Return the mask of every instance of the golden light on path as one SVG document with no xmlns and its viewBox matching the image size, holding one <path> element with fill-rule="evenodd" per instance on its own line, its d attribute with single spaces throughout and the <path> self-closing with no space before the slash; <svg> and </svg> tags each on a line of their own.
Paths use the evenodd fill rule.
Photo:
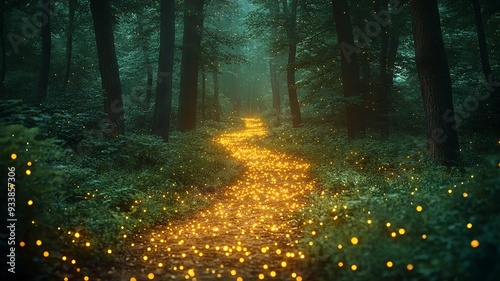
<svg viewBox="0 0 500 281">
<path fill-rule="evenodd" d="M 246 129 L 237 132 L 224 134 L 214 140 L 228 150 L 232 156 L 246 166 L 244 174 L 232 185 L 210 196 L 213 203 L 209 208 L 185 218 L 173 221 L 154 230 L 132 239 L 136 247 L 128 247 L 126 256 L 136 257 L 136 265 L 131 265 L 129 279 L 144 272 L 154 272 L 155 279 L 162 280 L 259 280 L 272 278 L 282 280 L 307 280 L 307 270 L 301 267 L 305 254 L 297 249 L 297 244 L 301 239 L 300 223 L 295 220 L 294 213 L 306 205 L 306 196 L 313 188 L 314 182 L 306 176 L 309 164 L 302 160 L 283 153 L 266 149 L 257 145 L 255 142 L 267 135 L 267 130 L 260 119 L 245 118 Z M 161 262 L 165 263 L 164 268 L 156 266 Z M 148 257 L 147 262 L 141 257 Z"/>
</svg>

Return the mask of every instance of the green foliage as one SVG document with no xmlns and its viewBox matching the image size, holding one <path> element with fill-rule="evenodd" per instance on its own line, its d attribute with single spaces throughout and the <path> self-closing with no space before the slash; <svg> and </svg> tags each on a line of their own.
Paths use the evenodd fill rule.
<svg viewBox="0 0 500 281">
<path fill-rule="evenodd" d="M 484 154 L 478 156 L 475 142 L 463 143 L 464 164 L 459 168 L 443 168 L 428 162 L 422 152 L 421 142 L 411 135 L 394 135 L 383 142 L 374 138 L 348 142 L 342 131 L 336 131 L 318 121 L 313 127 L 299 130 L 282 127 L 274 127 L 265 143 L 309 159 L 313 165 L 311 169 L 312 176 L 318 179 L 319 190 L 310 195 L 309 206 L 297 214 L 303 225 L 304 235 L 302 247 L 306 253 L 307 263 L 318 280 L 418 280 L 494 280 L 499 273 L 500 248 L 498 244 L 500 209 L 496 203 L 500 198 L 499 155 L 485 158 Z M 482 138 L 482 145 L 492 147 L 494 142 L 487 138 Z M 479 240 L 479 248 L 471 247 L 473 240 Z M 354 245 L 351 240 L 355 236 L 359 242 Z M 352 270 L 351 265 L 357 265 L 356 271 Z M 392 267 L 386 265 L 390 260 Z M 476 154 L 473 158 L 468 154 Z"/>
</svg>

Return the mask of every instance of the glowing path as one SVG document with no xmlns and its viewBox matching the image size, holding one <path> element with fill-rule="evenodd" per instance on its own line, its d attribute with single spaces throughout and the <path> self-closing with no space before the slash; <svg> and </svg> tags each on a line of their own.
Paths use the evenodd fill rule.
<svg viewBox="0 0 500 281">
<path fill-rule="evenodd" d="M 225 147 L 248 168 L 243 177 L 234 185 L 215 195 L 217 202 L 211 207 L 183 220 L 175 221 L 158 229 L 153 233 L 139 237 L 131 248 L 128 257 L 137 257 L 129 262 L 133 267 L 122 273 L 122 280 L 250 280 L 307 280 L 307 269 L 299 268 L 304 255 L 295 248 L 300 236 L 298 223 L 293 220 L 293 213 L 305 205 L 304 195 L 312 190 L 313 182 L 307 178 L 306 173 L 309 165 L 288 155 L 274 152 L 264 149 L 251 142 L 268 134 L 260 119 L 244 119 L 247 128 L 241 131 L 222 135 L 216 141 Z M 133 272 L 134 268 L 140 268 L 140 272 Z"/>
</svg>

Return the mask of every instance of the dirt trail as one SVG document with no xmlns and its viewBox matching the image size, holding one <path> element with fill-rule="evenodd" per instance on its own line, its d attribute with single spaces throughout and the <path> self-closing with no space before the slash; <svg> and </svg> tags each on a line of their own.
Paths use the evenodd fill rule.
<svg viewBox="0 0 500 281">
<path fill-rule="evenodd" d="M 142 280 L 293 280 L 307 280 L 307 270 L 301 266 L 304 255 L 295 247 L 301 235 L 299 228 L 292 215 L 305 204 L 305 194 L 312 190 L 313 182 L 305 175 L 309 165 L 301 160 L 288 155 L 270 151 L 255 145 L 253 141 L 268 134 L 260 119 L 244 119 L 247 129 L 223 135 L 215 140 L 226 148 L 247 167 L 246 172 L 236 184 L 227 188 L 217 196 L 217 202 L 207 209 L 184 219 L 173 221 L 167 225 L 157 228 L 153 233 L 137 237 L 134 242 L 134 246 L 127 249 L 125 269 L 114 271 L 114 279 L 131 281 Z"/>
</svg>

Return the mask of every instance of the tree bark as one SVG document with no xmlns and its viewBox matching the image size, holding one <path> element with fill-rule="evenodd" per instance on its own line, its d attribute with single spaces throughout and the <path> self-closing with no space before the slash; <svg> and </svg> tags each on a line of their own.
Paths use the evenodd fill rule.
<svg viewBox="0 0 500 281">
<path fill-rule="evenodd" d="M 71 66 L 71 65 L 73 46 L 74 21 L 77 2 L 77 0 L 70 0 L 69 3 L 69 21 L 67 34 L 66 51 L 66 69 L 63 84 L 64 89 L 68 84 L 70 82 Z"/>
<path fill-rule="evenodd" d="M 295 77 L 295 70 L 296 50 L 297 52 L 296 44 L 297 46 L 296 24 L 298 0 L 292 0 L 290 9 L 288 12 L 288 7 L 287 0 L 283 0 L 283 8 L 285 15 L 287 39 L 288 39 L 288 54 L 287 77 L 287 84 L 290 107 L 292 120 L 292 125 L 295 129 L 302 125 L 302 120 L 300 108 L 298 100 Z"/>
<path fill-rule="evenodd" d="M 276 63 L 277 57 L 275 54 L 271 53 L 269 61 L 270 78 L 271 82 L 272 96 L 272 108 L 274 116 L 279 120 L 281 117 L 281 99 L 279 87 L 279 79 L 278 79 Z M 271 0 L 269 4 L 270 6 L 270 10 L 271 18 L 273 19 L 277 18 L 279 11 L 279 2 Z M 273 24 L 271 28 L 271 38 L 276 38 L 278 33 L 277 26 Z"/>
<path fill-rule="evenodd" d="M 49 76 L 50 71 L 51 51 L 51 30 L 50 23 L 51 19 L 50 13 L 46 13 L 42 7 L 41 12 L 47 17 L 41 17 L 40 26 L 41 24 L 42 51 L 41 49 L 41 62 L 39 74 L 38 84 L 36 98 L 39 103 L 45 100 L 47 96 L 47 92 Z M 50 0 L 44 0 L 40 3 L 45 7 L 49 5 Z"/>
<path fill-rule="evenodd" d="M 388 31 L 389 32 L 387 25 L 381 25 L 381 37 L 380 60 L 380 67 L 379 71 L 380 75 L 379 96 L 379 104 L 380 132 L 382 138 L 387 138 L 389 135 L 389 128 L 390 124 L 389 115 L 389 88 L 388 65 L 387 67 L 388 61 L 389 37 Z M 388 11 L 388 0 L 377 0 L 375 3 L 375 12 Z M 388 20 L 385 16 L 383 21 L 387 22 Z"/>
<path fill-rule="evenodd" d="M 332 5 L 336 28 L 337 35 L 341 50 L 341 62 L 342 76 L 344 96 L 349 99 L 354 98 L 361 99 L 359 71 L 359 66 L 357 60 L 357 53 L 355 52 L 351 53 L 349 57 L 342 52 L 342 44 L 346 44 L 351 46 L 355 46 L 353 36 L 353 29 L 347 2 L 346 0 L 332 0 Z M 349 100 L 346 106 L 346 111 L 348 138 L 351 139 L 364 136 L 365 129 L 364 118 L 364 113 L 362 105 L 358 103 L 354 103 Z"/>
<path fill-rule="evenodd" d="M 171 115 L 172 91 L 172 85 L 174 58 L 175 26 L 175 0 L 160 0 L 161 9 L 160 46 L 160 50 L 158 62 L 158 70 L 155 107 L 153 125 L 153 133 L 162 137 L 164 141 L 168 141 Z"/>
<path fill-rule="evenodd" d="M 495 114 L 493 123 L 494 129 L 498 135 L 498 126 L 500 123 L 500 87 L 496 78 L 492 71 L 490 61 L 486 39 L 486 33 L 485 35 L 484 25 L 481 12 L 481 8 L 479 0 L 470 0 L 473 6 L 475 21 L 477 32 L 479 49 L 480 51 L 480 56 L 484 77 L 485 75 L 486 82 L 490 85 L 488 89 L 492 97 L 494 112 Z"/>
<path fill-rule="evenodd" d="M 104 97 L 104 110 L 107 116 L 106 124 L 107 126 L 106 130 L 109 135 L 115 137 L 125 133 L 122 91 L 120 77 L 114 42 L 111 7 L 109 0 L 90 0 L 90 4 L 94 26 L 101 78 Z"/>
<path fill-rule="evenodd" d="M 149 107 L 151 103 L 152 94 L 153 86 L 153 69 L 150 65 L 149 67 L 149 61 L 146 61 L 147 68 L 146 66 L 147 73 L 147 77 L 146 94 L 145 102 L 146 104 L 146 108 L 150 108 Z"/>
<path fill-rule="evenodd" d="M 221 115 L 220 103 L 219 98 L 219 83 L 218 72 L 218 68 L 216 67 L 213 72 L 214 90 L 214 113 L 215 113 L 214 117 L 215 121 L 220 121 Z"/>
<path fill-rule="evenodd" d="M 178 116 L 178 127 L 179 131 L 184 132 L 195 129 L 196 125 L 197 102 L 198 80 L 198 74 L 200 54 L 200 49 L 203 25 L 203 14 L 204 0 L 185 0 L 184 21 L 183 48 L 181 62 L 180 85 Z"/>
<path fill-rule="evenodd" d="M 454 110 L 452 98 L 452 87 L 447 57 L 445 51 L 440 24 L 440 19 L 437 0 L 411 0 L 411 12 L 416 64 L 424 104 L 427 140 L 427 154 L 434 160 L 443 165 L 456 165 L 459 160 L 459 147 L 455 121 Z"/>
<path fill-rule="evenodd" d="M 6 67 L 6 56 L 4 26 L 4 1 L 0 1 L 0 98 L 4 96 L 5 94 L 5 87 Z"/>
</svg>

